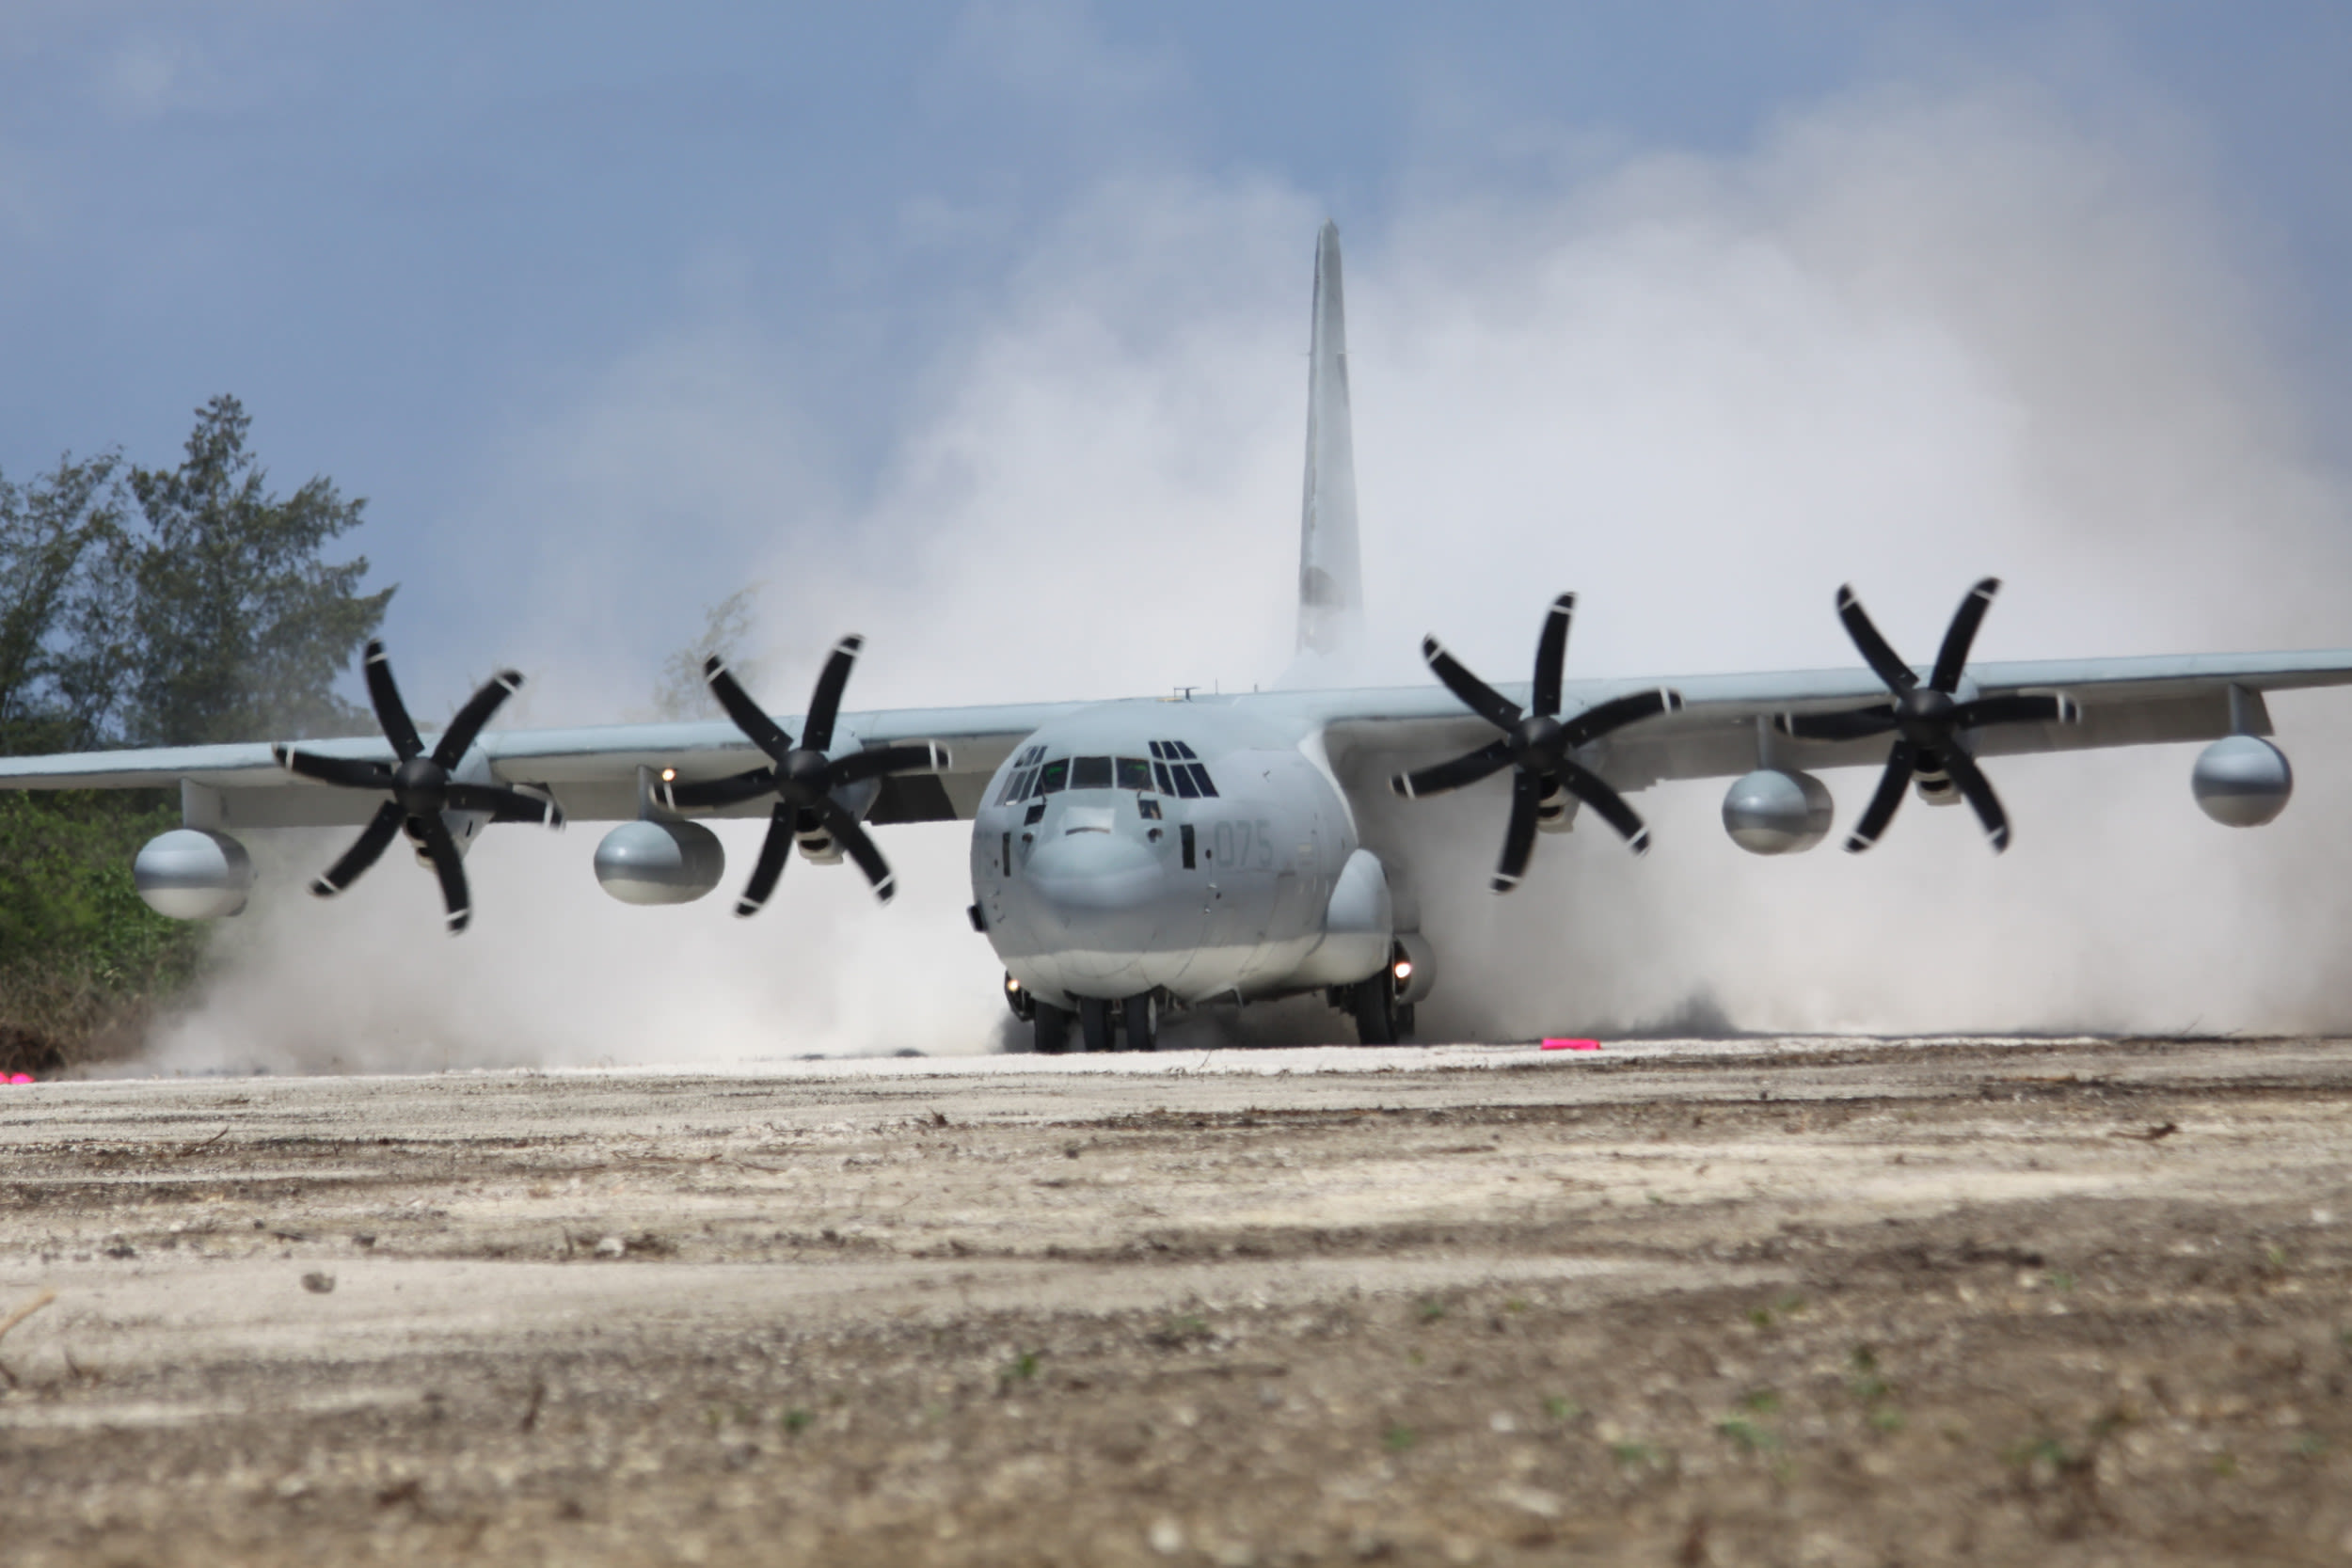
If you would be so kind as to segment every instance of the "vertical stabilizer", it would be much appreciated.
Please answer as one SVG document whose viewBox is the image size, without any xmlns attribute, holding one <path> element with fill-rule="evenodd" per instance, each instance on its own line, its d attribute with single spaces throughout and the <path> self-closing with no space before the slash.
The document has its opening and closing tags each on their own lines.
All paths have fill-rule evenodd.
<svg viewBox="0 0 2352 1568">
<path fill-rule="evenodd" d="M 1298 651 L 1328 656 L 1350 650 L 1359 639 L 1362 607 L 1340 243 L 1336 224 L 1327 221 L 1319 234 L 1315 272 L 1299 587 Z"/>
</svg>

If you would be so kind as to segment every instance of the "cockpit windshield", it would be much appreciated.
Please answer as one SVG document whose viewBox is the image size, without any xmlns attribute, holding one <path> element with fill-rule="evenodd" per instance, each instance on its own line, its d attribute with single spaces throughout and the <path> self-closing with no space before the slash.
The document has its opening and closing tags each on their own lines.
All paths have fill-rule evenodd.
<svg viewBox="0 0 2352 1568">
<path fill-rule="evenodd" d="M 1083 756 L 1056 758 L 1037 765 L 1045 749 L 1038 746 L 1024 752 L 1009 774 L 998 798 L 998 804 L 1011 804 L 1070 789 L 1116 789 L 1189 799 L 1215 798 L 1218 792 L 1189 746 L 1178 741 L 1151 741 L 1152 761 L 1139 757 Z"/>
</svg>

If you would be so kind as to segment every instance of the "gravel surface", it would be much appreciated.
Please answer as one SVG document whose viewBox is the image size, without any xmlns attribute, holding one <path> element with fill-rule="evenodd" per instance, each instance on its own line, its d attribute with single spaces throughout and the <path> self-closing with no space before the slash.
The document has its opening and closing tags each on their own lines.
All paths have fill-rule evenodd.
<svg viewBox="0 0 2352 1568">
<path fill-rule="evenodd" d="M 1598 1053 L 1469 1048 L 771 1064 L 744 1070 L 51 1083 L 0 1089 L 0 1558 L 14 1564 L 240 1562 L 1505 1563 L 2352 1562 L 2352 1041 L 1804 1040 L 1613 1043 Z"/>
</svg>

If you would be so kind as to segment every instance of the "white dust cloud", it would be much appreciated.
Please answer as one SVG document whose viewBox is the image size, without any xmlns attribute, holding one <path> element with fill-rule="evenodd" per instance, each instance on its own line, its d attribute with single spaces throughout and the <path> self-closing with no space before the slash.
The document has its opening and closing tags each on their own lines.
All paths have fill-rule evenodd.
<svg viewBox="0 0 2352 1568">
<path fill-rule="evenodd" d="M 1549 594 L 1581 592 L 1572 677 L 1853 665 L 1830 598 L 1851 578 L 1899 649 L 1928 658 L 1964 585 L 1987 572 L 2009 579 L 1978 647 L 1988 659 L 2348 643 L 2341 477 L 2315 467 L 2229 236 L 2170 160 L 2148 158 L 2010 93 L 1874 94 L 1795 117 L 1739 158 L 1636 157 L 1536 195 L 1423 203 L 1377 234 L 1347 226 L 1350 337 L 1373 662 L 1387 679 L 1425 682 L 1412 649 L 1433 628 L 1493 679 L 1521 679 Z M 529 652 L 531 722 L 609 719 L 646 703 L 660 652 L 693 634 L 701 603 L 765 578 L 770 706 L 798 709 L 824 648 L 844 629 L 869 636 L 850 707 L 1117 696 L 1274 679 L 1289 657 L 1314 201 L 1269 184 L 1140 180 L 1097 187 L 909 389 L 889 462 L 862 495 L 823 471 L 796 412 L 823 392 L 695 327 L 637 350 L 524 439 L 497 499 L 549 569 L 508 614 L 505 646 Z M 1995 860 L 1966 814 L 1909 803 L 1877 850 L 1756 861 L 1722 835 L 1719 780 L 1641 794 L 1659 848 L 1635 863 L 1598 823 L 1541 843 L 1532 880 L 1508 901 L 1483 891 L 1502 828 L 1499 789 L 1415 807 L 1409 849 L 1442 976 L 1425 1037 L 1699 1022 L 1755 1029 L 2283 1029 L 2336 1026 L 2352 1005 L 2332 973 L 2352 791 L 2341 697 L 2274 702 L 2303 793 L 2278 825 L 2237 834 L 2204 822 L 2185 787 L 2192 749 L 1993 762 L 2017 843 Z M 731 829 L 721 893 L 683 910 L 636 911 L 603 898 L 587 869 L 599 824 L 550 838 L 502 827 L 474 855 L 475 930 L 442 940 L 432 879 L 392 856 L 344 900 L 314 907 L 283 874 L 226 943 L 231 959 L 204 1008 L 158 1042 L 165 1065 L 675 1062 L 846 1050 L 990 1050 L 1007 1034 L 993 962 L 964 923 L 966 829 L 886 830 L 903 896 L 880 911 L 850 868 L 796 865 L 757 920 L 728 913 L 757 830 Z M 1872 780 L 1833 772 L 1842 832 Z M 668 604 L 675 635 L 641 653 L 647 605 Z M 661 510 L 689 484 L 691 518 Z"/>
</svg>

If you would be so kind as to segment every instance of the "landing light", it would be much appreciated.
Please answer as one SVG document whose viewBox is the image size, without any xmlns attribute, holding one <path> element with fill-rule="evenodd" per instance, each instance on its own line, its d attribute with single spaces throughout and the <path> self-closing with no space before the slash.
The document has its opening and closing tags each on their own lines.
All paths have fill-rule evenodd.
<svg viewBox="0 0 2352 1568">
<path fill-rule="evenodd" d="M 1022 988 L 1021 983 L 1014 977 L 1008 975 L 1006 981 L 1006 988 L 1009 993 L 1018 993 Z"/>
<path fill-rule="evenodd" d="M 1413 971 L 1413 965 L 1409 959 L 1400 958 L 1391 966 L 1394 978 L 1401 983 L 1409 979 Z"/>
<path fill-rule="evenodd" d="M 676 771 L 674 768 L 664 768 L 660 772 L 660 777 L 663 783 L 675 782 L 677 776 Z"/>
</svg>

